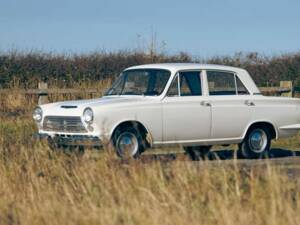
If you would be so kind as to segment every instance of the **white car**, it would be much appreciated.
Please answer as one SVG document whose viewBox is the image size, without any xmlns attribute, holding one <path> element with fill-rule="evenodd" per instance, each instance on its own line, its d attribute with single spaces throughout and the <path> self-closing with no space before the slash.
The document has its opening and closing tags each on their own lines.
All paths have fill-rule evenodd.
<svg viewBox="0 0 300 225">
<path fill-rule="evenodd" d="M 267 97 L 262 95 L 250 76 L 244 69 L 224 66 L 212 65 L 172 63 L 170 64 L 156 64 L 136 66 L 125 69 L 103 97 L 96 99 L 60 102 L 42 105 L 34 110 L 33 117 L 37 124 L 39 131 L 39 136 L 48 138 L 58 145 L 65 146 L 71 145 L 82 146 L 87 145 L 100 146 L 107 143 L 112 143 L 118 155 L 122 157 L 128 156 L 136 157 L 148 148 L 158 146 L 181 145 L 193 158 L 197 158 L 207 153 L 212 145 L 220 144 L 225 145 L 237 143 L 244 157 L 253 158 L 262 157 L 268 153 L 272 139 L 296 135 L 300 128 L 300 101 L 294 98 L 280 97 Z"/>
</svg>

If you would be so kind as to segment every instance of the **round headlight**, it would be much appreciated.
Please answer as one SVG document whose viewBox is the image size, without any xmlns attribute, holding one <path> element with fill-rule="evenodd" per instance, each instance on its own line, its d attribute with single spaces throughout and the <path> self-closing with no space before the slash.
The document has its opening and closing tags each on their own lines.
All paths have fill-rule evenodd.
<svg viewBox="0 0 300 225">
<path fill-rule="evenodd" d="M 91 108 L 86 108 L 83 113 L 83 118 L 84 122 L 89 123 L 87 124 L 91 124 L 93 121 L 94 117 L 93 112 Z"/>
<path fill-rule="evenodd" d="M 33 114 L 33 119 L 37 122 L 41 122 L 43 114 L 42 109 L 39 107 L 38 107 L 34 109 Z"/>
</svg>

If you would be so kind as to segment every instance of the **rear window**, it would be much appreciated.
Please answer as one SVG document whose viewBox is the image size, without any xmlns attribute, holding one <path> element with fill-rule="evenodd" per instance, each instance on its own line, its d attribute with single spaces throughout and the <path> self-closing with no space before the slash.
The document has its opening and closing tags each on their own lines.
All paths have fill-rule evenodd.
<svg viewBox="0 0 300 225">
<path fill-rule="evenodd" d="M 244 95 L 249 94 L 248 90 L 246 88 L 240 80 L 236 74 L 228 72 L 216 71 L 207 71 L 207 76 L 209 91 L 209 95 Z"/>
</svg>

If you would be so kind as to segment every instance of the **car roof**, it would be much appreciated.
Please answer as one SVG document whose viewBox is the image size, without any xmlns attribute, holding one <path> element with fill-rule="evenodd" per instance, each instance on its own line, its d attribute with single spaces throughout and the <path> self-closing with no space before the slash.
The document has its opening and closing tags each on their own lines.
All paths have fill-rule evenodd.
<svg viewBox="0 0 300 225">
<path fill-rule="evenodd" d="M 253 80 L 247 71 L 243 69 L 235 67 L 220 65 L 209 64 L 189 63 L 162 63 L 158 64 L 149 64 L 141 65 L 130 67 L 124 70 L 143 69 L 163 69 L 171 71 L 172 73 L 176 73 L 177 71 L 184 70 L 215 70 L 233 72 L 237 74 L 239 78 L 246 87 L 251 94 L 255 94 L 260 93 L 260 92 Z"/>
<path fill-rule="evenodd" d="M 173 72 L 175 72 L 179 70 L 191 70 L 202 69 L 211 70 L 215 69 L 220 70 L 237 72 L 244 71 L 243 69 L 235 67 L 220 65 L 209 64 L 189 63 L 160 63 L 158 64 L 149 64 L 134 66 L 128 68 L 125 70 L 140 69 L 164 69 L 169 70 Z"/>
</svg>

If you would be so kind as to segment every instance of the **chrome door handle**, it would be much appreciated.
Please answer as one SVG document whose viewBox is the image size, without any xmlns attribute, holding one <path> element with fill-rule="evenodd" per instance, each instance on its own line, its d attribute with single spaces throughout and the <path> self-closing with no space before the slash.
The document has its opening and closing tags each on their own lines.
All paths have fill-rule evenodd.
<svg viewBox="0 0 300 225">
<path fill-rule="evenodd" d="M 210 107 L 211 105 L 211 103 L 206 101 L 201 101 L 200 104 L 202 106 Z"/>
<path fill-rule="evenodd" d="M 249 100 L 246 100 L 245 103 L 245 105 L 250 106 L 255 106 L 255 103 Z"/>
</svg>

